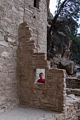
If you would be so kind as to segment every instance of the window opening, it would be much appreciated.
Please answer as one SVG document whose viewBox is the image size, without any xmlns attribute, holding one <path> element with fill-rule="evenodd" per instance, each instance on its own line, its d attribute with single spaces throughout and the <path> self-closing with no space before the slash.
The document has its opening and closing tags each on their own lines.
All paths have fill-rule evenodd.
<svg viewBox="0 0 80 120">
<path fill-rule="evenodd" d="M 34 0 L 34 7 L 35 7 L 39 9 L 39 0 Z"/>
<path fill-rule="evenodd" d="M 44 84 L 45 82 L 45 69 L 36 69 L 36 78 L 35 83 Z"/>
</svg>

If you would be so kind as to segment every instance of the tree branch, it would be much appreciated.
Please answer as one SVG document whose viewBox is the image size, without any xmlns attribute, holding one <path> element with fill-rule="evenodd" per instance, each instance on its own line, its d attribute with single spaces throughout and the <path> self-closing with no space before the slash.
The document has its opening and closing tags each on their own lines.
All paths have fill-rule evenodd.
<svg viewBox="0 0 80 120">
<path fill-rule="evenodd" d="M 57 13 L 52 21 L 52 23 L 50 28 L 49 33 L 51 32 L 52 28 L 54 28 L 54 26 L 60 13 L 61 11 L 64 7 L 64 6 L 68 0 L 64 0 L 59 9 L 57 12 Z"/>
</svg>

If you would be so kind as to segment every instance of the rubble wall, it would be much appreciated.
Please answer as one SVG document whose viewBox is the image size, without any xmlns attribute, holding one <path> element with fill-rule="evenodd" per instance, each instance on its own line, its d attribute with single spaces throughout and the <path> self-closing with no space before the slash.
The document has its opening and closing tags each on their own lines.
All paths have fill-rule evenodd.
<svg viewBox="0 0 80 120">
<path fill-rule="evenodd" d="M 17 53 L 17 66 L 18 84 L 18 93 L 19 97 L 20 105 L 28 106 L 31 107 L 42 108 L 59 112 L 62 112 L 64 107 L 64 100 L 65 96 L 64 91 L 64 72 L 63 70 L 55 69 L 50 69 L 46 59 L 46 57 L 45 53 L 35 53 L 34 51 L 35 47 L 35 43 L 34 41 L 30 39 L 32 35 L 28 25 L 27 23 L 22 23 L 19 27 L 19 43 Z M 35 83 L 36 77 L 36 70 L 38 69 L 44 69 L 45 71 L 45 77 L 46 81 L 45 84 L 39 84 Z"/>
<path fill-rule="evenodd" d="M 66 84 L 67 88 L 80 89 L 80 80 L 78 78 L 74 77 L 70 77 L 66 79 Z"/>
</svg>

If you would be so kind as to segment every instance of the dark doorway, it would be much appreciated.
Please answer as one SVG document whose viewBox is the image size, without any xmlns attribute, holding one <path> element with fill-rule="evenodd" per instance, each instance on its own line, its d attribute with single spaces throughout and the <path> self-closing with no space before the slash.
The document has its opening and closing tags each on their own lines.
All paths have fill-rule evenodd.
<svg viewBox="0 0 80 120">
<path fill-rule="evenodd" d="M 38 8 L 39 10 L 39 1 L 41 0 L 34 0 L 34 7 Z"/>
</svg>

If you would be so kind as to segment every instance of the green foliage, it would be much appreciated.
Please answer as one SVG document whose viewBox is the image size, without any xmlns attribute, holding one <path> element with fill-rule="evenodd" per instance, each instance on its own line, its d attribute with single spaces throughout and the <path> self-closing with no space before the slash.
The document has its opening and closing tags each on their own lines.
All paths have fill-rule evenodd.
<svg viewBox="0 0 80 120">
<path fill-rule="evenodd" d="M 76 36 L 76 38 L 75 36 L 72 42 L 71 51 L 72 55 L 71 53 L 71 59 L 73 60 L 78 64 L 80 64 L 80 36 Z"/>
<path fill-rule="evenodd" d="M 53 18 L 49 23 L 50 26 L 51 24 L 51 27 L 48 27 L 48 57 L 50 58 L 54 57 L 57 52 L 58 52 L 63 56 L 66 49 L 67 48 L 68 50 L 69 46 L 69 42 L 72 41 L 71 52 L 71 59 L 75 60 L 76 61 L 78 60 L 79 61 L 80 56 L 79 51 L 80 53 L 80 46 L 77 44 L 80 44 L 80 37 L 77 37 L 77 28 L 79 27 L 78 22 L 79 17 L 80 13 L 80 0 L 64 0 L 61 4 L 61 0 L 57 0 L 58 4 L 57 5 L 57 11 L 54 13 L 56 13 L 54 17 Z M 75 47 L 72 46 L 76 45 L 75 46 Z"/>
<path fill-rule="evenodd" d="M 63 8 L 62 9 L 59 15 L 60 16 L 61 16 L 67 19 L 71 19 L 78 20 L 79 19 L 80 11 L 80 0 L 63 0 L 66 1 Z M 61 2 L 62 1 L 58 0 L 58 5 L 59 3 L 57 10 L 58 12 L 60 10 Z"/>
</svg>

